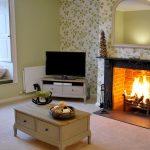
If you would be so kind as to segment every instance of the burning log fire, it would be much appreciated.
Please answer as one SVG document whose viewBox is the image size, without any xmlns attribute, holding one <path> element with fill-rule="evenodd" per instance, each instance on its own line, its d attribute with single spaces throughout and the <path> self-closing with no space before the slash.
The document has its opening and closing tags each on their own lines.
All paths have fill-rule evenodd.
<svg viewBox="0 0 150 150">
<path fill-rule="evenodd" d="M 140 77 L 135 78 L 132 86 L 132 91 L 130 95 L 129 96 L 126 91 L 125 89 L 124 94 L 127 100 L 132 101 L 136 101 L 136 102 L 145 104 L 150 103 L 150 83 L 147 81 L 146 76 L 143 76 L 143 79 L 140 79 Z"/>
<path fill-rule="evenodd" d="M 147 81 L 146 76 L 141 77 L 143 78 L 139 77 L 135 78 L 132 86 L 132 91 L 130 95 L 127 94 L 126 89 L 123 94 L 124 98 L 124 111 L 125 109 L 125 105 L 128 104 L 132 105 L 134 107 L 144 109 L 148 111 L 150 111 L 150 83 Z"/>
</svg>

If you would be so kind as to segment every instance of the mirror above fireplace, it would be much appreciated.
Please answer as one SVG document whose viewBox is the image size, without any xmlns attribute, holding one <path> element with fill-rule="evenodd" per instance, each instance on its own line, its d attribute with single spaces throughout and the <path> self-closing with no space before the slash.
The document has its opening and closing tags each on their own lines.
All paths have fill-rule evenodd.
<svg viewBox="0 0 150 150">
<path fill-rule="evenodd" d="M 113 25 L 112 30 L 113 28 L 112 35 L 112 45 L 116 47 L 129 47 L 146 48 L 150 48 L 150 5 L 150 1 L 148 0 L 117 0 L 113 8 L 113 17 L 112 22 L 113 20 Z"/>
</svg>

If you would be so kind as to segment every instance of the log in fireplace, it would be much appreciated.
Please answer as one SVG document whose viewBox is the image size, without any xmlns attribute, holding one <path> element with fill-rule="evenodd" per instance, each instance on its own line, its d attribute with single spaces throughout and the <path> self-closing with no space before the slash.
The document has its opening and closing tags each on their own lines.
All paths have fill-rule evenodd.
<svg viewBox="0 0 150 150">
<path fill-rule="evenodd" d="M 104 62 L 104 83 L 105 87 L 104 98 L 104 107 L 105 109 L 114 110 L 121 109 L 125 111 L 127 110 L 127 106 L 134 108 L 145 110 L 147 115 L 149 115 L 150 109 L 150 60 L 131 59 L 115 58 L 105 58 Z M 137 90 L 138 91 L 133 90 L 133 86 L 137 87 L 137 82 L 134 83 L 135 77 L 139 82 L 139 86 Z M 141 82 L 142 83 L 146 81 L 144 80 L 148 80 L 146 84 L 142 86 Z M 146 90 L 144 89 L 143 88 L 147 88 L 148 92 L 144 95 Z M 143 92 L 142 93 L 142 88 L 143 90 Z"/>
<path fill-rule="evenodd" d="M 146 115 L 148 116 L 150 111 L 150 104 L 149 100 L 147 101 L 149 102 L 145 103 L 143 101 L 144 96 L 143 96 L 140 98 L 136 97 L 138 96 L 132 96 L 134 97 L 131 96 L 129 97 L 124 94 L 123 93 L 124 99 L 123 110 L 126 111 L 126 107 L 128 106 L 132 108 L 137 108 L 138 109 L 145 110 L 146 111 Z"/>
</svg>

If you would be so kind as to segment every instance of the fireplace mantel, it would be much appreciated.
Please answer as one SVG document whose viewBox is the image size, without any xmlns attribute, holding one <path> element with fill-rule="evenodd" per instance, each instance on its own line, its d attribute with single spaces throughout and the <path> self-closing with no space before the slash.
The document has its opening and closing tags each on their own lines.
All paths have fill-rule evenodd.
<svg viewBox="0 0 150 150">
<path fill-rule="evenodd" d="M 104 67 L 111 67 L 113 64 L 113 66 L 118 67 L 128 68 L 135 69 L 141 69 L 139 68 L 149 70 L 150 68 L 150 60 L 146 60 L 134 58 L 119 58 L 107 57 L 105 58 L 101 57 L 97 57 L 97 58 L 101 59 L 105 59 L 104 60 L 106 66 Z M 111 66 L 110 65 L 111 63 Z"/>
<path fill-rule="evenodd" d="M 103 59 L 115 61 L 117 60 L 120 61 L 130 61 L 143 62 L 150 62 L 150 60 L 141 59 L 137 58 L 124 58 L 110 57 L 99 57 L 98 55 L 97 59 Z"/>
</svg>

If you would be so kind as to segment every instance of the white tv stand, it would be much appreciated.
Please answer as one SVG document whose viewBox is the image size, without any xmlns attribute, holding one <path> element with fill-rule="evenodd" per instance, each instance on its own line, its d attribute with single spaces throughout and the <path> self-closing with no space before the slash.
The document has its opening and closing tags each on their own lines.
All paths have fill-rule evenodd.
<svg viewBox="0 0 150 150">
<path fill-rule="evenodd" d="M 83 98 L 84 100 L 84 102 L 86 102 L 87 92 L 86 83 L 86 79 L 84 78 L 79 78 L 71 80 L 59 79 L 52 77 L 46 77 L 42 79 L 42 89 L 44 90 L 48 90 L 52 91 L 52 96 L 54 97 L 58 97 L 75 98 Z"/>
</svg>

